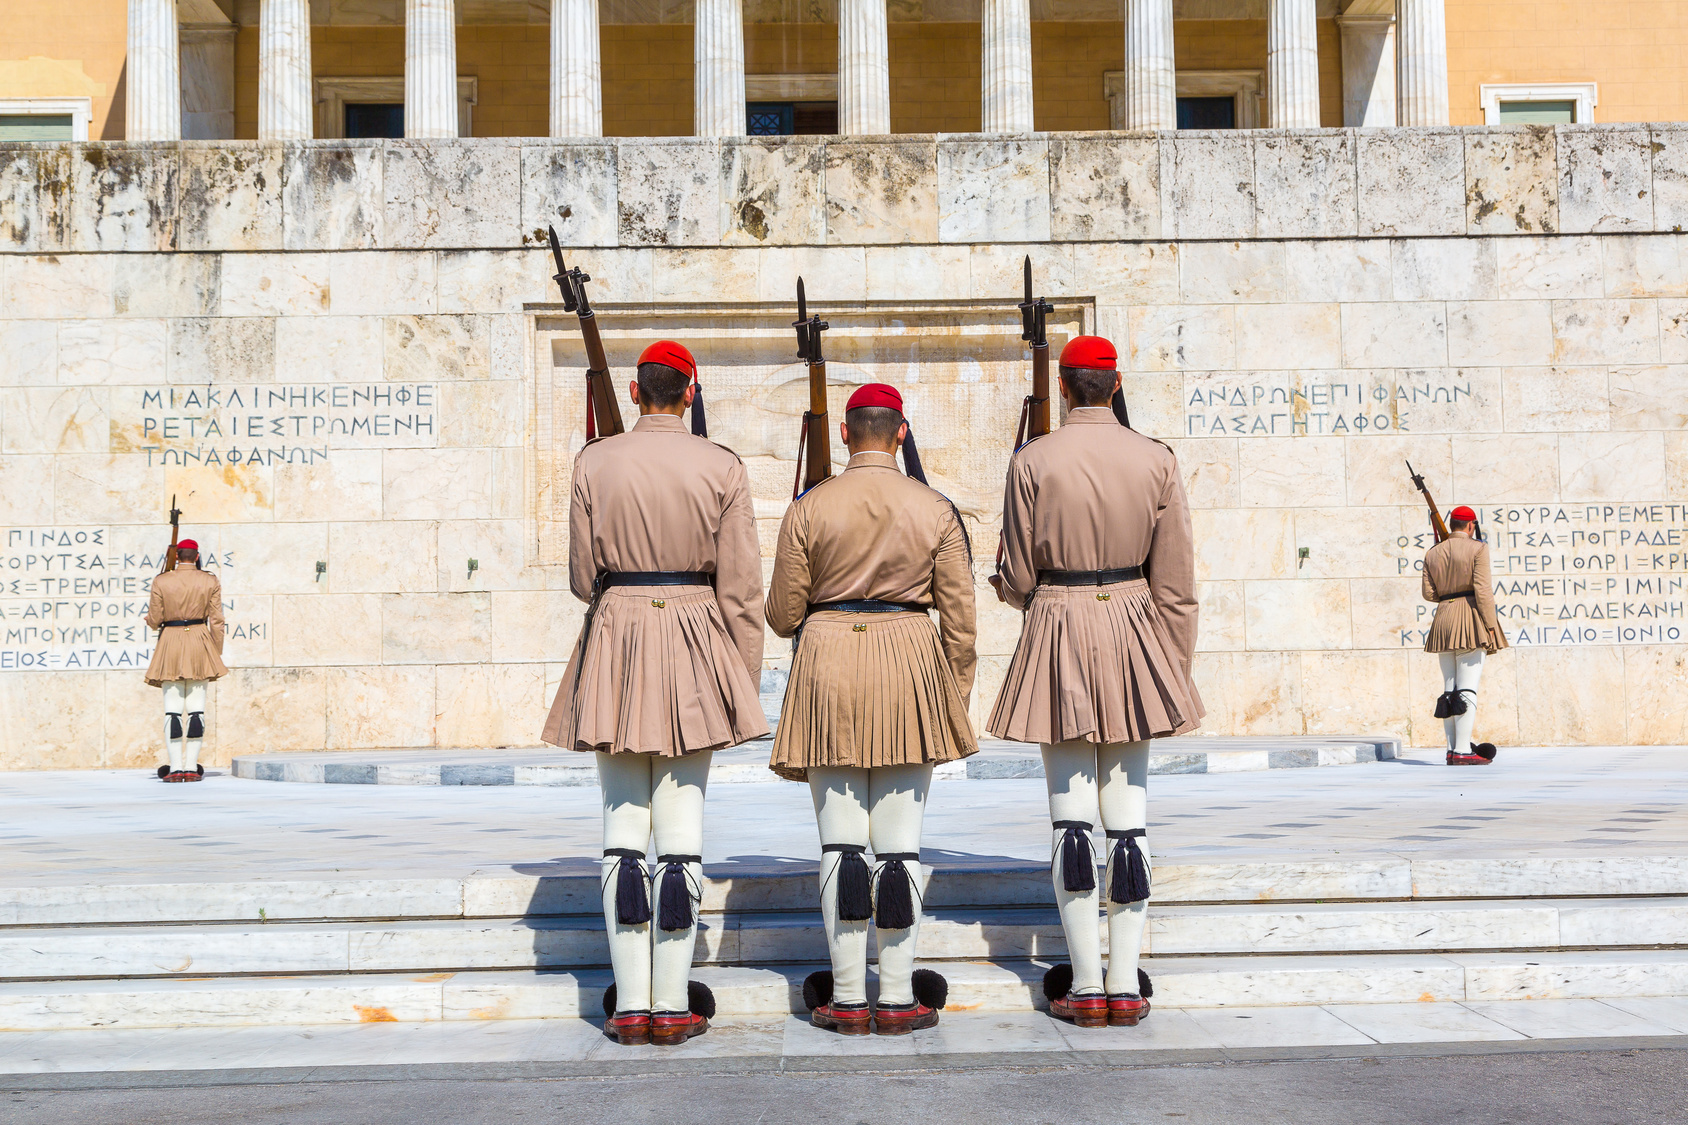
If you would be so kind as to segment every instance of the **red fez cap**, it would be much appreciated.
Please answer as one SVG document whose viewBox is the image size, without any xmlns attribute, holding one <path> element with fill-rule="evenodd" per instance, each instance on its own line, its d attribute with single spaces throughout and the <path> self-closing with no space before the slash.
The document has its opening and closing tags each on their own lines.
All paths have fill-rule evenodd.
<svg viewBox="0 0 1688 1125">
<path fill-rule="evenodd" d="M 198 545 L 196 541 L 192 539 L 181 539 L 176 545 L 179 550 L 198 550 Z"/>
<path fill-rule="evenodd" d="M 1453 520 L 1464 522 L 1475 522 L 1477 519 L 1477 513 L 1471 508 L 1463 505 L 1453 508 L 1448 515 Z"/>
<path fill-rule="evenodd" d="M 1073 338 L 1065 345 L 1059 358 L 1059 365 L 1074 368 L 1114 371 L 1118 369 L 1117 351 L 1107 339 L 1097 336 L 1080 335 Z"/>
<path fill-rule="evenodd" d="M 638 364 L 657 363 L 665 365 L 685 373 L 693 381 L 697 381 L 697 366 L 692 354 L 683 346 L 673 341 L 659 340 L 645 349 L 638 359 Z"/>
<path fill-rule="evenodd" d="M 847 403 L 846 411 L 867 407 L 885 407 L 902 413 L 903 405 L 902 395 L 893 387 L 883 383 L 872 383 L 861 386 L 852 394 Z"/>
</svg>

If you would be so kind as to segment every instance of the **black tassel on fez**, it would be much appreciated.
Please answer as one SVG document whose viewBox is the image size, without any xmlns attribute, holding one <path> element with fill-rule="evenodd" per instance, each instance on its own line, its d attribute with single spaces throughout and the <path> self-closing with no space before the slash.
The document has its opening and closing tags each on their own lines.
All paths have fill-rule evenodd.
<svg viewBox="0 0 1688 1125">
<path fill-rule="evenodd" d="M 827 844 L 821 850 L 842 853 L 835 874 L 838 915 L 839 921 L 865 921 L 873 916 L 870 872 L 863 857 L 864 845 Z"/>
<path fill-rule="evenodd" d="M 924 473 L 913 431 L 911 426 L 905 436 L 902 446 L 906 475 L 924 484 L 928 483 Z"/>
<path fill-rule="evenodd" d="M 879 929 L 898 930 L 912 927 L 916 920 L 914 901 L 914 874 L 906 867 L 906 862 L 914 862 L 918 866 L 919 853 L 887 853 L 878 857 L 883 861 L 879 872 L 878 883 L 876 925 Z"/>
<path fill-rule="evenodd" d="M 643 862 L 644 854 L 630 849 L 605 849 L 604 856 L 619 858 L 617 866 L 616 909 L 618 924 L 632 926 L 647 924 L 653 919 Z"/>
<path fill-rule="evenodd" d="M 685 867 L 686 863 L 701 863 L 701 856 L 677 855 L 662 855 L 657 858 L 662 870 L 658 891 L 658 920 L 660 928 L 666 932 L 685 931 L 693 926 L 693 901 Z"/>
<path fill-rule="evenodd" d="M 694 383 L 693 388 L 694 395 L 690 410 L 690 431 L 694 436 L 708 437 L 704 403 L 704 398 L 701 385 Z"/>
<path fill-rule="evenodd" d="M 1065 833 L 1059 845 L 1064 888 L 1069 892 L 1079 892 L 1090 891 L 1096 889 L 1095 866 L 1089 835 L 1093 825 L 1083 822 L 1062 820 L 1054 822 L 1053 827 L 1063 829 Z"/>
<path fill-rule="evenodd" d="M 1110 403 L 1111 410 L 1120 424 L 1130 429 L 1129 415 L 1122 388 L 1114 390 Z"/>
<path fill-rule="evenodd" d="M 1146 836 L 1144 828 L 1121 831 L 1108 831 L 1107 836 L 1116 841 L 1112 859 L 1112 876 L 1109 893 L 1110 902 L 1126 905 L 1148 899 L 1150 895 L 1150 880 L 1146 860 L 1137 843 L 1138 838 Z"/>
</svg>

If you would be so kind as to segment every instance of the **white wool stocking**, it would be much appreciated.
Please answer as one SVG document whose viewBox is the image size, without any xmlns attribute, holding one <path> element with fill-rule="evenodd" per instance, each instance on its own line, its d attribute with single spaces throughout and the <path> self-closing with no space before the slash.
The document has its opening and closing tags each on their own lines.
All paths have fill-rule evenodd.
<svg viewBox="0 0 1688 1125">
<path fill-rule="evenodd" d="M 839 767 L 811 768 L 807 771 L 822 844 L 866 845 L 872 853 L 919 853 L 925 805 L 932 773 L 930 763 L 871 768 Z M 820 868 L 820 902 L 834 976 L 833 999 L 842 1005 L 867 1001 L 867 932 L 872 920 L 842 921 L 838 918 L 837 871 L 843 857 L 840 853 L 823 851 Z M 905 929 L 876 929 L 879 964 L 879 1004 L 896 1005 L 913 1003 L 912 978 L 922 902 L 928 877 L 922 865 L 907 865 L 917 881 L 914 898 L 915 925 Z M 874 864 L 875 886 L 881 864 Z"/>
<path fill-rule="evenodd" d="M 195 772 L 203 745 L 203 736 L 191 737 L 190 732 L 196 728 L 195 719 L 199 719 L 197 729 L 203 729 L 203 716 L 206 706 L 207 680 L 180 680 L 166 682 L 162 688 L 165 709 L 164 732 L 170 772 Z M 182 734 L 172 737 L 178 723 Z"/>
<path fill-rule="evenodd" d="M 1449 750 L 1459 754 L 1470 754 L 1474 727 L 1478 687 L 1484 663 L 1485 651 L 1480 648 L 1463 652 L 1438 654 L 1446 692 L 1460 690 L 1467 705 L 1464 714 L 1446 717 L 1443 721 Z"/>
<path fill-rule="evenodd" d="M 1149 741 L 1098 744 L 1080 740 L 1041 745 L 1052 821 L 1086 822 L 1104 830 L 1146 829 L 1146 787 Z M 1148 905 L 1147 900 L 1125 905 L 1107 902 L 1110 954 L 1105 978 L 1102 970 L 1099 910 L 1112 878 L 1113 840 L 1101 839 L 1108 862 L 1093 891 L 1066 891 L 1060 851 L 1064 830 L 1053 830 L 1052 877 L 1073 973 L 1073 993 L 1137 993 L 1137 972 Z M 1153 865 L 1147 836 L 1136 840 L 1147 864 Z"/>
<path fill-rule="evenodd" d="M 603 847 L 645 851 L 654 839 L 657 855 L 702 855 L 704 795 L 713 752 L 701 751 L 675 758 L 642 753 L 596 754 L 604 812 Z M 619 1011 L 686 1012 L 702 884 L 701 863 L 682 864 L 693 901 L 693 925 L 687 930 L 663 931 L 658 924 L 657 886 L 647 886 L 653 921 L 628 927 L 617 921 L 616 896 L 619 859 L 605 856 L 601 868 L 602 897 Z M 661 867 L 654 869 L 655 879 L 661 879 Z"/>
</svg>

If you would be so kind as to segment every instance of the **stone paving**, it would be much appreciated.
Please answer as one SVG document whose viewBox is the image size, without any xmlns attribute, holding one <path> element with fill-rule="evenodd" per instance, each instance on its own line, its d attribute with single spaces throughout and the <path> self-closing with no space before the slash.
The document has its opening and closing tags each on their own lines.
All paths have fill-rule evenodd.
<svg viewBox="0 0 1688 1125">
<path fill-rule="evenodd" d="M 1068 1055 L 1072 1053 L 1239 1050 L 1425 1043 L 1448 1044 L 1616 1038 L 1681 1042 L 1688 1033 L 1688 997 L 1457 1003 L 1327 1005 L 1318 1007 L 1158 1010 L 1136 1028 L 1079 1029 L 1037 1013 L 945 1013 L 939 1027 L 904 1037 L 847 1038 L 811 1027 L 803 1018 L 721 1021 L 708 1034 L 677 1048 L 621 1047 L 609 1042 L 594 1023 L 571 1019 L 213 1028 L 186 1028 L 0 1033 L 0 1074 L 326 1067 L 509 1062 L 583 1063 L 608 1075 L 654 1063 L 780 1059 L 792 1067 L 823 1060 L 928 1059 L 935 1067 L 968 1055 L 975 1066 L 987 1056 Z"/>
<path fill-rule="evenodd" d="M 196 786 L 166 786 L 140 771 L 15 773 L 0 775 L 0 839 L 8 861 L 0 886 L 279 878 L 306 873 L 462 875 L 473 871 L 597 855 L 600 814 L 593 789 L 502 787 L 472 788 L 276 785 L 214 775 Z M 1157 777 L 1151 784 L 1151 838 L 1156 855 L 1182 861 L 1399 855 L 1683 855 L 1688 847 L 1688 752 L 1679 747 L 1506 749 L 1491 767 L 1449 768 L 1421 750 L 1397 760 L 1339 769 Z M 940 781 L 934 785 L 923 840 L 928 862 L 944 854 L 1043 860 L 1049 846 L 1044 788 L 1037 779 Z M 709 795 L 705 862 L 771 857 L 814 860 L 819 852 L 807 788 L 785 785 L 720 786 Z"/>
</svg>

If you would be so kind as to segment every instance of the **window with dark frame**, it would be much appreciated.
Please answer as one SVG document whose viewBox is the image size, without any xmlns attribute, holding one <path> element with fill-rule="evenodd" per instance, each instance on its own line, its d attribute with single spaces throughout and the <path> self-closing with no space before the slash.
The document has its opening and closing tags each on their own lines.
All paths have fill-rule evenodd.
<svg viewBox="0 0 1688 1125">
<path fill-rule="evenodd" d="M 1177 97 L 1177 128 L 1195 130 L 1236 128 L 1236 98 L 1229 96 Z"/>
<path fill-rule="evenodd" d="M 838 118 L 836 101 L 821 102 L 756 102 L 747 104 L 747 132 L 754 136 L 797 135 L 836 135 Z"/>
<path fill-rule="evenodd" d="M 344 107 L 344 138 L 404 138 L 404 107 L 402 103 L 346 103 Z"/>
</svg>

